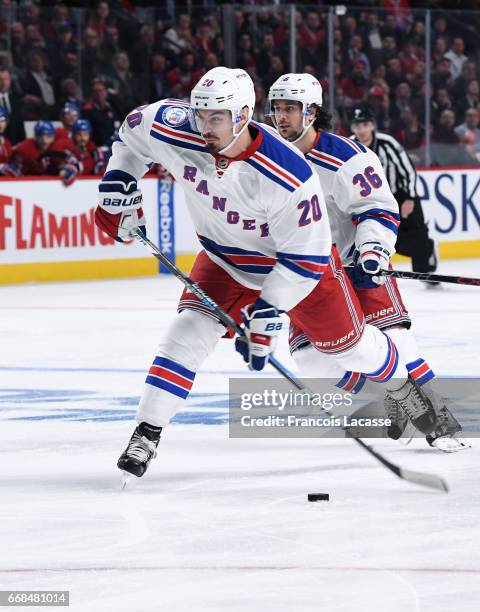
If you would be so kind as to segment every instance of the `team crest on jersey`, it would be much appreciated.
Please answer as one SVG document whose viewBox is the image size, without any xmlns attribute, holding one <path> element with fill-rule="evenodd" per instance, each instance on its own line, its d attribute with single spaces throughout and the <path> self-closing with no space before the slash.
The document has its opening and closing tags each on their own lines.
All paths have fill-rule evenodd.
<svg viewBox="0 0 480 612">
<path fill-rule="evenodd" d="M 184 124 L 188 121 L 188 115 L 186 109 L 181 107 L 169 107 L 163 111 L 162 115 L 162 119 L 164 123 L 173 127 L 178 127 Z"/>
</svg>

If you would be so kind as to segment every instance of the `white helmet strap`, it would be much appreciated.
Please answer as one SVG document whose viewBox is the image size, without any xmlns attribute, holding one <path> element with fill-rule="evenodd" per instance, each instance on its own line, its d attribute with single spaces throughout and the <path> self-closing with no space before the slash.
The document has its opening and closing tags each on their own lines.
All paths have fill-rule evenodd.
<svg viewBox="0 0 480 612">
<path fill-rule="evenodd" d="M 246 122 L 239 132 L 235 133 L 236 126 L 241 120 L 241 112 L 235 116 L 233 111 L 231 111 L 232 117 L 232 140 L 228 145 L 218 152 L 219 155 L 225 154 L 235 143 L 240 136 L 245 130 L 248 126 L 250 122 L 251 116 L 250 111 Z"/>
</svg>

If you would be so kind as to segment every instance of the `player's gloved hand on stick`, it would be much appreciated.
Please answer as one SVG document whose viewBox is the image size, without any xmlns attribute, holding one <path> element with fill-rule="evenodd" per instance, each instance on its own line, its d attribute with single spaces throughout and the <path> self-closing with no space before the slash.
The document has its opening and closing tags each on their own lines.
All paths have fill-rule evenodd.
<svg viewBox="0 0 480 612">
<path fill-rule="evenodd" d="M 68 187 L 73 184 L 78 174 L 78 168 L 74 165 L 70 163 L 66 163 L 60 168 L 59 175 L 61 178 L 64 185 Z"/>
<path fill-rule="evenodd" d="M 385 282 L 385 277 L 378 273 L 384 270 L 388 270 L 391 254 L 389 251 L 378 242 L 365 242 L 355 251 L 354 258 L 354 266 L 350 273 L 350 277 L 353 284 L 356 288 L 376 288 Z"/>
<path fill-rule="evenodd" d="M 242 314 L 244 325 L 245 337 L 237 337 L 235 343 L 235 348 L 243 357 L 251 369 L 256 370 L 261 370 L 265 367 L 269 354 L 274 351 L 277 341 L 277 337 L 283 326 L 279 311 L 274 307 L 260 298 L 258 298 L 254 304 L 251 304 L 242 309 Z"/>
<path fill-rule="evenodd" d="M 142 205 L 143 199 L 141 191 L 137 189 L 135 185 L 128 194 L 117 192 L 100 192 L 99 197 L 99 204 L 95 212 L 95 220 L 96 224 L 100 229 L 119 242 L 129 241 L 133 240 L 135 236 L 134 232 L 138 227 L 144 236 L 146 236 L 146 220 L 143 213 Z"/>
<path fill-rule="evenodd" d="M 6 163 L 1 163 L 0 166 L 0 176 L 2 176 L 15 177 L 20 176 L 20 170 L 15 165 Z"/>
</svg>

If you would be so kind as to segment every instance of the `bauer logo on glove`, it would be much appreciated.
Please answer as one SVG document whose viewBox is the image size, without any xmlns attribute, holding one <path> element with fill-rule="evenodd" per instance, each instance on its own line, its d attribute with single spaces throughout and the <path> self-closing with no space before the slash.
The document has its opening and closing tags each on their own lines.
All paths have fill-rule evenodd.
<svg viewBox="0 0 480 612">
<path fill-rule="evenodd" d="M 378 242 L 365 242 L 358 247 L 354 254 L 354 267 L 349 273 L 352 282 L 355 287 L 360 289 L 371 288 L 376 288 L 385 282 L 385 277 L 381 274 L 382 270 L 388 270 L 390 261 L 391 254 L 388 249 Z"/>
<path fill-rule="evenodd" d="M 129 207 L 138 208 L 138 206 L 142 204 L 143 198 L 142 194 L 137 191 L 134 195 L 134 197 L 118 198 L 110 198 L 106 197 L 102 198 L 102 207 L 110 207 L 108 206 L 117 207 Z"/>
<path fill-rule="evenodd" d="M 235 348 L 243 357 L 245 361 L 249 364 L 249 368 L 255 370 L 263 370 L 270 354 L 274 351 L 277 341 L 277 336 L 283 327 L 279 311 L 274 307 L 258 297 L 256 302 L 242 309 L 242 314 L 244 325 L 245 337 L 240 337 L 235 340 Z"/>
</svg>

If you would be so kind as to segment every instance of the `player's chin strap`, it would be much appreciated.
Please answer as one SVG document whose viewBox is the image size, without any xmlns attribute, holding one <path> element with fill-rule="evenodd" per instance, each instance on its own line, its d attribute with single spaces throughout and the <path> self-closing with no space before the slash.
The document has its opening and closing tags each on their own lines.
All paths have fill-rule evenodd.
<svg viewBox="0 0 480 612">
<path fill-rule="evenodd" d="M 249 117 L 244 125 L 236 135 L 235 130 L 236 125 L 235 124 L 241 121 L 241 115 L 237 115 L 237 116 L 234 120 L 232 115 L 232 120 L 234 123 L 232 130 L 233 138 L 231 142 L 225 147 L 222 150 L 218 151 L 218 155 L 223 155 L 233 146 L 240 136 L 248 127 L 252 118 L 253 113 L 249 113 Z"/>
<path fill-rule="evenodd" d="M 197 296 L 201 302 L 211 310 L 224 325 L 231 328 L 240 336 L 245 336 L 244 331 L 229 314 L 225 312 L 196 283 L 165 256 L 156 245 L 143 235 L 141 231 L 137 229 L 134 236 L 146 246 L 155 257 L 177 278 L 188 288 L 190 292 Z M 401 479 L 423 486 L 439 490 L 448 493 L 448 485 L 444 480 L 436 475 L 404 469 L 390 462 L 381 454 L 359 437 L 352 437 L 348 428 L 343 426 L 341 427 L 345 432 L 347 437 L 350 437 L 366 451 L 374 457 L 383 465 Z M 312 391 L 286 369 L 273 355 L 269 355 L 269 363 L 297 389 L 313 395 Z M 322 405 L 320 409 L 333 419 L 335 415 Z"/>
<path fill-rule="evenodd" d="M 307 117 L 306 112 L 304 112 L 302 120 L 303 131 L 292 140 L 288 140 L 291 144 L 295 144 L 301 140 L 306 134 L 312 125 L 314 120 L 313 118 L 307 126 L 306 123 L 306 119 Z"/>
</svg>

